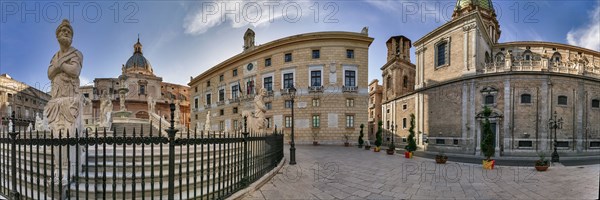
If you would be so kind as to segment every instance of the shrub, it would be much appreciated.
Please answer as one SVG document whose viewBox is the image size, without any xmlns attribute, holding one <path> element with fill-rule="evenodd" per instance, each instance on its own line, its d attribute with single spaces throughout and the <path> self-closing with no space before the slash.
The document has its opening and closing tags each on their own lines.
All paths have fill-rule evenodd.
<svg viewBox="0 0 600 200">
<path fill-rule="evenodd" d="M 409 132 L 408 140 L 408 144 L 405 149 L 410 152 L 412 152 L 416 150 L 417 148 L 415 138 L 415 134 L 414 130 L 415 122 L 414 123 L 415 118 L 414 114 L 411 114 L 410 117 L 411 118 Z"/>
<path fill-rule="evenodd" d="M 363 136 L 364 136 L 363 132 L 364 124 L 361 124 L 360 127 L 360 132 L 358 140 L 358 143 L 361 147 L 364 143 Z"/>
<path fill-rule="evenodd" d="M 378 123 L 378 130 L 376 134 L 376 138 L 375 145 L 378 147 L 380 147 L 382 143 L 382 127 L 383 123 L 384 122 L 380 121 Z"/>
<path fill-rule="evenodd" d="M 486 106 L 483 112 L 484 118 L 483 133 L 482 138 L 483 136 L 483 140 L 480 147 L 483 153 L 487 160 L 491 160 L 489 159 L 495 154 L 495 150 L 493 144 L 493 133 L 491 129 L 490 120 L 489 122 L 489 117 L 491 114 L 491 109 Z"/>
</svg>

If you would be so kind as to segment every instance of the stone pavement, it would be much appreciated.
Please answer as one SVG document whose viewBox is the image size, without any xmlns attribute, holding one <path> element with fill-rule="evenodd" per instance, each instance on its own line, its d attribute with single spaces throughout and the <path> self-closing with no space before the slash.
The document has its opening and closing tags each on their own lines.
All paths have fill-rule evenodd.
<svg viewBox="0 0 600 200">
<path fill-rule="evenodd" d="M 434 160 L 416 157 L 412 159 L 407 159 L 400 155 L 386 155 L 385 151 L 377 153 L 353 147 L 333 146 L 310 146 L 298 145 L 297 150 L 297 165 L 291 166 L 286 164 L 277 175 L 258 190 L 243 198 L 248 200 L 257 199 L 597 199 L 599 195 L 599 187 L 600 165 L 590 165 L 570 167 L 559 165 L 551 166 L 547 172 L 536 172 L 532 165 L 528 167 L 496 166 L 494 170 L 482 170 L 481 164 L 474 164 L 450 162 L 444 165 L 436 164 Z M 289 148 L 287 144 L 285 157 L 289 161 Z"/>
</svg>

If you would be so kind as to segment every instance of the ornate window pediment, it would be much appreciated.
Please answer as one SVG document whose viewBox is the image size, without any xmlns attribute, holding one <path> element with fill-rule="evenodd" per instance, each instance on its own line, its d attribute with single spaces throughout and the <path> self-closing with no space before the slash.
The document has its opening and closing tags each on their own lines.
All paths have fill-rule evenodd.
<svg viewBox="0 0 600 200">
<path fill-rule="evenodd" d="M 482 96 L 482 102 L 483 106 L 497 107 L 497 103 L 496 99 L 498 98 L 498 89 L 497 89 L 493 87 L 485 87 L 480 91 Z"/>
</svg>

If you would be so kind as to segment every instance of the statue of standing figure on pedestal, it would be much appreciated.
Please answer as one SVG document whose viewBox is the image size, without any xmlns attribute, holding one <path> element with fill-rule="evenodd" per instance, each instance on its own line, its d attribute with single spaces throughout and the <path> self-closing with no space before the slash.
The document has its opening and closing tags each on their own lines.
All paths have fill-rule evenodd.
<svg viewBox="0 0 600 200">
<path fill-rule="evenodd" d="M 147 100 L 148 108 L 148 112 L 151 113 L 155 113 L 155 106 L 156 102 L 153 98 L 152 96 L 148 96 Z"/>
<path fill-rule="evenodd" d="M 505 69 L 510 71 L 512 67 L 512 58 L 513 60 L 511 52 L 507 50 L 507 53 L 505 59 Z"/>
<path fill-rule="evenodd" d="M 205 123 L 204 128 L 205 131 L 209 131 L 211 130 L 210 125 L 210 111 L 207 111 L 206 119 Z"/>
<path fill-rule="evenodd" d="M 265 121 L 266 121 L 265 117 L 266 107 L 264 102 L 263 99 L 266 95 L 266 90 L 263 88 L 261 88 L 259 93 L 255 96 L 254 101 L 254 108 L 255 108 L 254 112 L 247 111 L 243 111 L 242 116 L 247 117 L 247 125 L 248 131 L 263 133 L 265 130 Z"/>
<path fill-rule="evenodd" d="M 110 98 L 107 93 L 103 93 L 100 100 L 100 114 L 99 127 L 105 127 L 110 129 L 110 122 L 112 114 L 113 108 L 112 100 Z"/>
<path fill-rule="evenodd" d="M 55 34 L 61 48 L 53 57 L 48 68 L 48 77 L 51 82 L 51 95 L 52 97 L 45 107 L 44 112 L 48 121 L 48 125 L 53 134 L 52 137 L 58 138 L 60 133 L 64 139 L 69 133 L 69 137 L 73 138 L 82 127 L 81 120 L 81 115 L 83 98 L 79 91 L 80 81 L 79 76 L 82 69 L 83 57 L 81 52 L 71 46 L 73 37 L 73 29 L 68 20 L 64 19 L 57 28 Z M 66 173 L 67 166 L 70 164 L 74 167 L 75 163 L 70 161 L 74 161 L 73 151 L 71 154 L 73 158 L 68 157 L 67 150 L 72 151 L 73 149 L 63 147 L 60 151 L 56 150 L 54 157 L 56 166 L 53 179 L 59 181 L 58 184 L 66 184 L 67 177 L 74 175 L 74 170 L 71 170 L 71 174 Z M 59 180 L 58 173 L 58 169 L 64 169 L 62 180 Z M 62 155 L 62 160 L 59 160 L 60 155 Z"/>
</svg>

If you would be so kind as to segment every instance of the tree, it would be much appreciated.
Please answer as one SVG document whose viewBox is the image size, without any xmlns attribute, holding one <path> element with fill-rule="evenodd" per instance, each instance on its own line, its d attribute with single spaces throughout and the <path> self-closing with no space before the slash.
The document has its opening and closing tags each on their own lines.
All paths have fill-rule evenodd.
<svg viewBox="0 0 600 200">
<path fill-rule="evenodd" d="M 384 122 L 380 121 L 378 123 L 378 130 L 376 134 L 376 139 L 375 143 L 376 147 L 380 147 L 382 144 L 382 127 L 383 123 Z"/>
<path fill-rule="evenodd" d="M 495 154 L 495 150 L 493 144 L 493 134 L 490 123 L 489 118 L 491 114 L 491 109 L 486 106 L 484 109 L 483 113 L 484 117 L 483 132 L 482 137 L 483 137 L 483 141 L 481 142 L 481 146 L 480 146 L 483 153 L 487 160 L 491 160 L 489 159 Z"/>
<path fill-rule="evenodd" d="M 409 132 L 408 140 L 408 144 L 405 148 L 407 151 L 412 152 L 416 150 L 417 148 L 415 138 L 415 134 L 414 130 L 415 122 L 414 123 L 415 118 L 414 114 L 411 114 L 410 117 L 411 118 Z"/>
<path fill-rule="evenodd" d="M 364 124 L 361 124 L 360 127 L 360 132 L 359 136 L 358 141 L 359 146 L 362 146 L 364 142 L 363 137 L 364 136 L 363 132 Z"/>
</svg>

